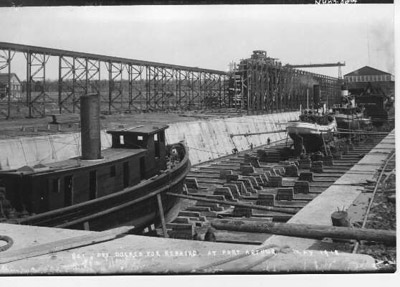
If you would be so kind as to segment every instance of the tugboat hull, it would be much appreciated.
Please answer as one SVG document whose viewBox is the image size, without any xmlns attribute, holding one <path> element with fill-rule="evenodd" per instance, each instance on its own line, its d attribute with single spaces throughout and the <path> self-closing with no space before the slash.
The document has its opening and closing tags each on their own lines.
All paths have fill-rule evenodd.
<svg viewBox="0 0 400 287">
<path fill-rule="evenodd" d="M 183 190 L 183 186 L 185 178 L 190 169 L 190 163 L 186 150 L 184 159 L 174 168 L 161 175 L 145 181 L 135 186 L 127 188 L 119 192 L 71 206 L 43 213 L 25 218 L 18 222 L 21 224 L 76 229 L 87 229 L 100 231 L 125 225 L 134 226 L 134 232 L 138 233 L 152 224 L 157 225 L 160 223 L 160 211 L 157 199 L 157 193 L 161 198 L 162 206 L 165 217 L 171 217 L 170 213 L 179 201 L 179 198 L 165 194 L 168 193 L 180 194 Z"/>
<path fill-rule="evenodd" d="M 334 121 L 328 125 L 319 125 L 314 123 L 300 122 L 290 122 L 287 127 L 287 131 L 289 135 L 294 142 L 295 146 L 299 144 L 303 145 L 307 153 L 319 151 L 324 145 L 324 141 L 326 142 L 333 139 L 333 134 L 336 130 L 337 123 Z"/>
<path fill-rule="evenodd" d="M 337 123 L 337 127 L 343 129 L 362 129 L 366 128 L 371 125 L 372 121 L 368 118 L 360 117 L 353 118 L 349 117 L 346 115 L 341 116 L 339 115 L 335 115 L 335 116 Z"/>
</svg>

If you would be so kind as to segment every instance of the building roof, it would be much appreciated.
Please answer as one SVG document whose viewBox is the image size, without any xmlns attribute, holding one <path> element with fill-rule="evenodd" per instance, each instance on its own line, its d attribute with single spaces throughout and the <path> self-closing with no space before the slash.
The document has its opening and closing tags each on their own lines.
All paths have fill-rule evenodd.
<svg viewBox="0 0 400 287">
<path fill-rule="evenodd" d="M 360 76 L 377 75 L 390 75 L 392 74 L 376 69 L 369 66 L 364 66 L 364 67 L 344 75 L 344 77 L 349 76 Z"/>
<path fill-rule="evenodd" d="M 0 83 L 7 84 L 8 82 L 8 73 L 0 73 Z M 11 75 L 12 78 L 13 76 L 17 79 L 20 84 L 21 84 L 21 82 L 17 75 L 14 73 L 9 74 Z"/>
</svg>

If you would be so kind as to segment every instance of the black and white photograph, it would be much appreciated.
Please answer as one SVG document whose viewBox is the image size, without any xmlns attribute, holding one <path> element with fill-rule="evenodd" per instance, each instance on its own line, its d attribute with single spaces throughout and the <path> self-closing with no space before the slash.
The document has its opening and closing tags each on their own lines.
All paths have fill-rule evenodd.
<svg viewBox="0 0 400 287">
<path fill-rule="evenodd" d="M 260 1 L 256 3 L 188 3 L 184 1 L 130 4 L 95 1 L 80 4 L 24 1 L 0 1 L 0 281 L 26 275 L 71 278 L 88 276 L 107 281 L 109 276 L 122 276 L 127 279 L 136 275 L 154 276 L 163 286 L 163 278 L 184 276 L 188 285 L 199 286 L 190 278 L 251 278 L 256 275 L 261 282 L 286 276 L 294 285 L 299 275 L 303 279 L 318 276 L 325 286 L 332 286 L 329 278 L 351 274 L 363 281 L 370 275 L 391 276 L 397 271 L 396 233 L 395 74 L 395 29 L 399 21 L 394 17 L 399 3 L 359 0 L 316 1 Z"/>
</svg>

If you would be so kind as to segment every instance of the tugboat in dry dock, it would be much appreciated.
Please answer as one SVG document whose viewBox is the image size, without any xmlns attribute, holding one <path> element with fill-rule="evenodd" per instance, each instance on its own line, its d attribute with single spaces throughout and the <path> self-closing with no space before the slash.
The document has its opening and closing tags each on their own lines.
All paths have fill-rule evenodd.
<svg viewBox="0 0 400 287">
<path fill-rule="evenodd" d="M 365 117 L 364 112 L 365 108 L 361 106 L 356 106 L 355 99 L 350 96 L 346 87 L 342 87 L 342 103 L 338 105 L 334 105 L 332 109 L 339 129 L 352 130 L 358 130 L 370 127 L 371 125 L 371 118 Z"/>
<path fill-rule="evenodd" d="M 101 152 L 99 112 L 100 106 L 98 95 L 90 94 L 81 97 L 81 120 L 82 156 L 48 164 L 0 172 L 0 187 L 4 193 L 1 217 L 5 216 L 6 220 L 22 224 L 65 228 L 99 230 L 103 230 L 125 225 L 135 226 L 134 232 L 140 232 L 146 227 L 160 222 L 160 211 L 163 210 L 163 215 L 171 211 L 179 199 L 165 193 L 182 193 L 185 178 L 191 167 L 186 147 L 180 143 L 167 147 L 165 140 L 165 131 L 169 126 L 139 126 L 128 129 L 108 131 L 112 138 L 112 147 Z M 9 207 L 7 212 L 4 201 Z M 166 159 L 171 150 L 171 156 Z"/>
<path fill-rule="evenodd" d="M 299 155 L 302 153 L 309 153 L 316 152 L 321 150 L 327 141 L 333 140 L 333 134 L 337 128 L 337 124 L 334 116 L 326 114 L 322 115 L 314 112 L 310 110 L 304 110 L 300 117 L 300 121 L 289 122 L 286 127 L 288 135 L 291 137 L 294 142 L 294 149 L 295 155 Z"/>
</svg>

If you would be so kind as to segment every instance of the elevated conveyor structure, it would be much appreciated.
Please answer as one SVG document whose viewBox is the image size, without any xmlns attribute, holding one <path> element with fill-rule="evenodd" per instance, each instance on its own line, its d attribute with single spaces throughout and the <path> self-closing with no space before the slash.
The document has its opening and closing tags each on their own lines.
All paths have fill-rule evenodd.
<svg viewBox="0 0 400 287">
<path fill-rule="evenodd" d="M 27 117 L 46 115 L 51 104 L 56 104 L 60 113 L 73 113 L 79 111 L 79 96 L 88 93 L 100 93 L 102 100 L 102 110 L 109 113 L 122 112 L 147 111 L 178 109 L 201 109 L 206 108 L 209 102 L 217 103 L 215 107 L 225 107 L 227 102 L 225 93 L 228 74 L 222 71 L 131 59 L 42 47 L 0 42 L 0 72 L 6 71 L 10 75 L 12 62 L 15 53 L 23 53 L 26 60 L 26 76 L 25 99 L 24 104 L 28 106 Z M 47 83 L 46 68 L 50 57 L 58 58 L 58 91 L 50 94 Z M 104 68 L 108 74 L 108 88 L 101 87 L 101 72 Z M 12 100 L 10 96 L 2 101 L 7 103 L 7 117 L 12 116 Z"/>
<path fill-rule="evenodd" d="M 104 114 L 161 111 L 204 110 L 225 110 L 232 109 L 244 111 L 248 114 L 267 113 L 298 110 L 300 106 L 317 105 L 321 96 L 329 99 L 330 104 L 339 100 L 340 90 L 337 78 L 311 73 L 283 66 L 272 58 L 267 57 L 265 51 L 255 51 L 250 59 L 242 60 L 237 67 L 231 72 L 132 59 L 43 47 L 0 42 L 0 73 L 8 75 L 7 88 L 12 86 L 11 75 L 16 74 L 21 80 L 21 90 L 18 97 L 2 86 L 0 92 L 0 117 L 10 118 L 15 116 L 42 117 L 47 115 L 79 112 L 79 99 L 81 95 L 89 93 L 99 93 L 101 97 L 101 109 Z M 26 72 L 16 71 L 15 58 L 22 58 L 20 54 L 23 54 L 26 66 Z M 48 81 L 58 73 L 57 81 Z M 51 64 L 57 65 L 56 74 Z"/>
</svg>

